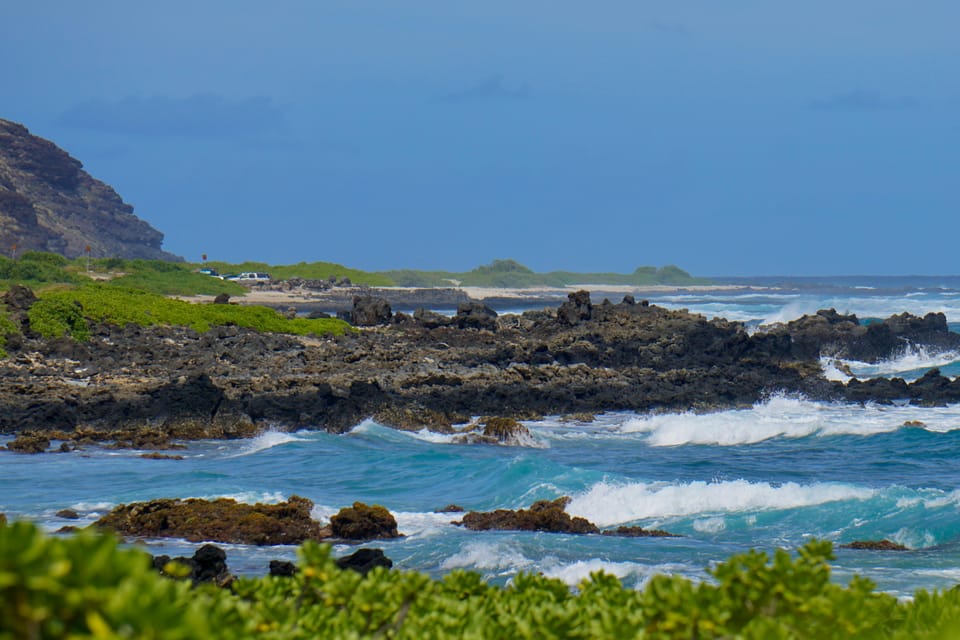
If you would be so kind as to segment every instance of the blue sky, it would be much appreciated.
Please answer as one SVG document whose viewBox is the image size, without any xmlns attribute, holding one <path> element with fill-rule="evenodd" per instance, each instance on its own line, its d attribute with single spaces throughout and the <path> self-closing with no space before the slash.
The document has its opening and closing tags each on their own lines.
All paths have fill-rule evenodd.
<svg viewBox="0 0 960 640">
<path fill-rule="evenodd" d="M 78 2 L 33 0 L 5 7 L 0 25 L 0 117 L 21 122 L 74 154 L 93 175 L 113 185 L 138 215 L 166 234 L 164 248 L 191 259 L 258 259 L 276 263 L 327 260 L 367 269 L 414 268 L 465 270 L 497 258 L 514 258 L 536 269 L 631 271 L 639 265 L 677 264 L 698 275 L 960 273 L 956 257 L 960 220 L 960 3 L 943 1 L 760 2 L 754 0 L 590 3 L 553 1 L 459 3 L 442 0 L 402 2 L 336 1 Z"/>
</svg>

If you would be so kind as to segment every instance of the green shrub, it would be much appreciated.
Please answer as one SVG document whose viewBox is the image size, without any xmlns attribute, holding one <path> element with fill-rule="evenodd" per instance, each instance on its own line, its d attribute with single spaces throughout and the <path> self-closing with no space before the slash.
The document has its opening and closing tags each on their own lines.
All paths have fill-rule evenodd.
<svg viewBox="0 0 960 640">
<path fill-rule="evenodd" d="M 69 262 L 67 258 L 59 254 L 46 252 L 34 251 L 28 251 L 21 255 L 19 260 L 23 262 L 29 262 L 54 267 L 65 267 Z"/>
<path fill-rule="evenodd" d="M 46 536 L 32 524 L 16 522 L 9 526 L 0 526 L 0 638 L 229 638 L 242 636 L 231 632 L 241 626 L 236 616 L 244 608 L 238 600 L 224 608 L 224 595 L 205 591 L 191 591 L 187 583 L 163 579 L 152 569 L 149 556 L 140 550 L 120 550 L 112 537 L 84 532 L 66 539 Z"/>
<path fill-rule="evenodd" d="M 4 358 L 8 355 L 4 349 L 7 341 L 7 337 L 14 334 L 19 333 L 18 327 L 10 320 L 5 311 L 3 305 L 0 305 L 0 358 Z"/>
<path fill-rule="evenodd" d="M 59 255 L 37 252 L 29 252 L 16 261 L 0 256 L 0 284 L 7 283 L 17 283 L 32 286 L 55 283 L 75 283 L 80 281 L 79 277 L 65 269 L 66 259 Z"/>
<path fill-rule="evenodd" d="M 200 332 L 208 331 L 212 326 L 233 325 L 250 328 L 263 332 L 286 333 L 300 335 L 343 334 L 350 326 L 338 319 L 286 318 L 274 310 L 266 307 L 241 305 L 194 304 L 139 290 L 122 288 L 105 284 L 90 284 L 78 288 L 43 292 L 29 312 L 31 327 L 45 337 L 68 335 L 83 341 L 90 335 L 85 319 L 123 326 L 132 323 L 142 326 L 163 325 L 188 326 Z"/>
<path fill-rule="evenodd" d="M 522 573 L 506 588 L 487 585 L 476 572 L 455 571 L 436 581 L 422 573 L 376 568 L 366 576 L 336 567 L 330 546 L 309 542 L 299 549 L 299 572 L 292 577 L 239 578 L 230 590 L 189 587 L 189 583 L 162 577 L 151 568 L 148 555 L 137 549 L 120 549 L 112 537 L 85 532 L 69 537 L 48 537 L 32 524 L 20 522 L 7 526 L 0 523 L 0 638 L 303 638 L 659 638 L 816 638 L 955 638 L 960 630 L 960 594 L 955 590 L 939 593 L 918 592 L 911 602 L 899 602 L 891 596 L 874 592 L 871 582 L 857 578 L 846 588 L 829 581 L 830 543 L 810 542 L 794 558 L 781 550 L 771 560 L 763 553 L 752 552 L 734 557 L 712 571 L 715 583 L 695 583 L 677 576 L 656 576 L 642 592 L 625 588 L 616 577 L 596 572 L 574 592 L 558 580 Z"/>
<path fill-rule="evenodd" d="M 52 338 L 68 336 L 80 341 L 86 341 L 90 338 L 89 328 L 84 316 L 82 307 L 75 301 L 66 296 L 49 295 L 41 298 L 30 307 L 28 314 L 31 328 L 45 338 Z"/>
</svg>

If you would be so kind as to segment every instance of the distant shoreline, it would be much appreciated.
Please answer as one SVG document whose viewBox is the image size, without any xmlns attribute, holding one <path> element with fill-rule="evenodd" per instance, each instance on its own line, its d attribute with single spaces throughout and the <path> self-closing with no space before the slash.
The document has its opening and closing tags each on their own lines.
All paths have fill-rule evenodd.
<svg viewBox="0 0 960 640">
<path fill-rule="evenodd" d="M 596 298 L 611 297 L 618 303 L 626 294 L 638 298 L 676 293 L 705 293 L 759 291 L 776 291 L 775 287 L 757 287 L 746 285 L 649 285 L 645 286 L 582 284 L 563 287 L 503 288 L 470 286 L 441 288 L 418 287 L 341 287 L 325 290 L 294 289 L 288 290 L 255 287 L 243 296 L 230 297 L 233 303 L 266 306 L 281 310 L 293 308 L 301 312 L 319 310 L 350 309 L 354 296 L 377 296 L 386 298 L 396 310 L 411 310 L 421 307 L 455 308 L 459 303 L 471 301 L 506 304 L 514 302 L 525 305 L 554 305 L 566 299 L 568 294 L 580 290 L 590 291 Z M 196 303 L 212 303 L 215 297 L 211 295 L 174 296 L 178 299 Z"/>
</svg>

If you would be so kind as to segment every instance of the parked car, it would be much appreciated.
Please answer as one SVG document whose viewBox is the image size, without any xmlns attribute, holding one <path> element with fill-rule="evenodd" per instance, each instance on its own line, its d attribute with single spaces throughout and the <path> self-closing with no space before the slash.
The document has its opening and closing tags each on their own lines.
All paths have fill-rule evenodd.
<svg viewBox="0 0 960 640">
<path fill-rule="evenodd" d="M 215 269 L 209 268 L 203 268 L 198 270 L 198 273 L 209 276 L 218 278 L 223 279 L 223 278 Z"/>
<path fill-rule="evenodd" d="M 271 278 L 270 274 L 262 272 L 243 272 L 239 274 L 227 276 L 224 278 L 238 282 L 270 282 L 272 278 Z"/>
</svg>

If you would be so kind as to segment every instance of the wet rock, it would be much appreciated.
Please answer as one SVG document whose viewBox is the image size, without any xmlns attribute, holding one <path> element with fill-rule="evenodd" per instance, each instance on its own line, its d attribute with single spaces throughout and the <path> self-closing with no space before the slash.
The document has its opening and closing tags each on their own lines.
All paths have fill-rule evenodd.
<svg viewBox="0 0 960 640">
<path fill-rule="evenodd" d="M 351 323 L 357 326 L 368 326 L 385 325 L 390 323 L 392 316 L 392 311 L 390 305 L 384 298 L 369 296 L 355 296 L 353 299 L 353 305 L 350 315 Z"/>
<path fill-rule="evenodd" d="M 496 331 L 498 313 L 484 304 L 479 302 L 466 302 L 458 305 L 456 315 L 453 321 L 458 327 L 462 329 L 466 328 L 481 329 Z"/>
<path fill-rule="evenodd" d="M 288 501 L 270 505 L 259 504 L 249 505 L 225 498 L 210 501 L 199 499 L 162 499 L 119 506 L 93 524 L 98 527 L 112 530 L 120 534 L 147 537 L 174 537 L 188 540 L 261 545 L 286 544 L 298 544 L 309 539 L 322 539 L 330 535 L 309 515 L 314 503 L 306 498 L 291 496 Z"/>
<path fill-rule="evenodd" d="M 560 422 L 565 423 L 591 423 L 596 420 L 596 416 L 593 413 L 579 413 L 567 414 L 560 417 Z"/>
<path fill-rule="evenodd" d="M 456 436 L 452 442 L 459 444 L 489 444 L 507 446 L 536 446 L 537 444 L 527 428 L 512 418 L 506 417 L 492 417 L 484 419 L 482 423 Z"/>
<path fill-rule="evenodd" d="M 56 515 L 57 517 L 67 519 L 79 519 L 79 515 L 77 511 L 67 508 L 69 509 L 63 509 L 57 512 Z"/>
<path fill-rule="evenodd" d="M 588 320 L 591 318 L 593 308 L 590 299 L 590 292 L 583 290 L 568 294 L 568 300 L 561 304 L 557 312 L 557 319 L 561 324 L 573 326 Z"/>
<path fill-rule="evenodd" d="M 798 359 L 815 359 L 821 355 L 833 355 L 844 358 L 866 362 L 875 362 L 894 357 L 914 345 L 923 345 L 936 351 L 955 350 L 960 348 L 960 335 L 949 331 L 945 315 L 941 313 L 929 313 L 922 318 L 906 313 L 892 316 L 881 322 L 862 325 L 855 314 L 846 315 L 837 313 L 835 309 L 825 309 L 811 315 L 806 315 L 783 326 L 773 329 L 773 333 L 788 334 L 791 339 L 791 356 Z"/>
<path fill-rule="evenodd" d="M 497 417 L 487 418 L 484 424 L 483 436 L 487 438 L 491 438 L 502 444 L 518 444 L 524 439 L 530 439 L 531 435 L 528 429 L 512 418 Z"/>
<path fill-rule="evenodd" d="M 847 549 L 864 550 L 889 551 L 908 551 L 909 549 L 903 545 L 886 539 L 872 541 L 855 541 L 848 544 L 839 545 L 839 548 Z"/>
<path fill-rule="evenodd" d="M 446 414 L 419 406 L 390 406 L 380 410 L 372 416 L 377 423 L 394 428 L 409 431 L 418 431 L 425 428 L 438 433 L 453 433 L 451 417 Z"/>
<path fill-rule="evenodd" d="M 601 532 L 603 536 L 626 537 L 681 537 L 676 534 L 673 534 L 663 530 L 657 529 L 647 529 L 637 526 L 620 526 L 613 530 L 605 530 Z"/>
<path fill-rule="evenodd" d="M 176 455 L 164 454 L 157 452 L 152 452 L 139 455 L 140 458 L 158 460 L 182 460 L 185 458 L 181 455 Z"/>
<path fill-rule="evenodd" d="M 369 506 L 361 502 L 354 502 L 352 507 L 343 508 L 335 515 L 331 517 L 331 530 L 334 537 L 351 540 L 389 539 L 400 537 L 394 516 L 385 508 L 379 505 Z"/>
<path fill-rule="evenodd" d="M 450 504 L 446 506 L 441 508 L 436 511 L 438 513 L 461 513 L 465 511 L 464 507 L 454 504 Z"/>
<path fill-rule="evenodd" d="M 12 441 L 7 444 L 7 449 L 19 453 L 32 454 L 43 453 L 50 447 L 50 439 L 42 434 L 31 432 L 25 432 L 20 434 Z"/>
<path fill-rule="evenodd" d="M 235 578 L 229 571 L 226 561 L 226 552 L 221 548 L 211 544 L 205 544 L 195 551 L 194 555 L 190 558 L 184 557 L 171 558 L 166 555 L 155 556 L 152 561 L 155 569 L 168 576 L 177 577 L 176 573 L 169 575 L 166 571 L 168 563 L 174 562 L 187 568 L 189 571 L 188 576 L 194 584 L 207 583 L 212 583 L 219 587 L 228 587 Z"/>
<path fill-rule="evenodd" d="M 421 308 L 415 310 L 412 317 L 415 322 L 424 328 L 431 329 L 448 326 L 452 324 L 453 320 L 445 315 L 425 309 Z"/>
<path fill-rule="evenodd" d="M 349 555 L 336 560 L 336 565 L 341 569 L 349 569 L 357 572 L 365 576 L 367 574 L 376 567 L 392 568 L 393 564 L 392 560 L 385 556 L 381 549 L 375 549 L 363 548 Z"/>
<path fill-rule="evenodd" d="M 957 402 L 960 398 L 960 383 L 943 376 L 939 368 L 932 368 L 921 377 L 909 385 L 909 392 L 912 399 L 918 403 L 928 405 L 939 405 Z"/>
<path fill-rule="evenodd" d="M 281 560 L 271 560 L 269 564 L 269 575 L 273 576 L 288 577 L 292 577 L 298 572 L 298 568 L 294 562 Z"/>
<path fill-rule="evenodd" d="M 582 517 L 572 517 L 564 511 L 570 501 L 570 497 L 562 497 L 552 501 L 537 501 L 529 509 L 511 510 L 498 510 L 491 512 L 468 512 L 459 524 L 471 530 L 502 530 L 541 531 L 578 534 L 600 533 L 598 527 Z"/>
</svg>

